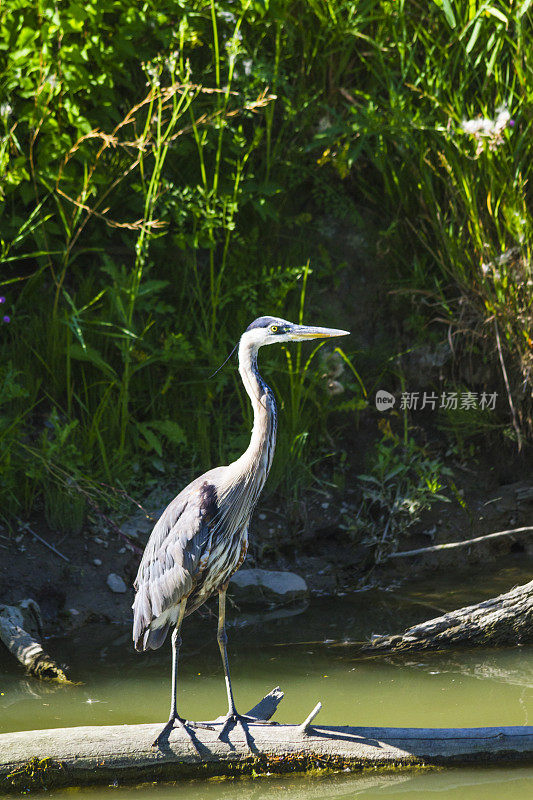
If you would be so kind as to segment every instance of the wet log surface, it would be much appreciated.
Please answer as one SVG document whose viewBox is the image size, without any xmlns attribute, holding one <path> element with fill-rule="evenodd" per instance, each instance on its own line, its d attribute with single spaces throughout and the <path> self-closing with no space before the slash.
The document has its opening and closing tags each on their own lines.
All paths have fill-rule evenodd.
<svg viewBox="0 0 533 800">
<path fill-rule="evenodd" d="M 514 588 L 508 592 L 477 604 L 464 607 L 416 625 L 399 634 L 389 635 L 377 635 L 363 648 L 365 652 L 390 653 L 442 649 L 457 646 L 504 646 L 533 643 L 533 580 L 528 583 Z"/>
<path fill-rule="evenodd" d="M 194 745 L 184 731 L 175 728 L 167 741 L 155 749 L 151 744 L 161 729 L 161 723 L 97 727 L 83 727 L 21 732 L 0 735 L 0 793 L 26 792 L 46 788 L 116 783 L 122 785 L 148 781 L 205 778 L 216 776 L 294 772 L 319 769 L 358 770 L 369 767 L 406 768 L 441 765 L 512 763 L 533 763 L 533 726 L 459 729 L 380 728 L 341 726 L 319 726 L 314 723 L 318 705 L 301 725 L 248 724 L 248 743 L 242 728 L 234 727 L 223 741 L 218 738 L 222 723 L 218 720 L 210 723 L 211 729 L 193 729 Z M 267 716 L 274 712 L 283 694 L 275 690 L 252 710 L 252 716 Z"/>
<path fill-rule="evenodd" d="M 26 599 L 15 605 L 0 605 L 0 640 L 26 670 L 28 674 L 41 679 L 57 681 L 64 684 L 69 682 L 63 670 L 44 650 L 39 640 L 42 627 L 39 605 L 32 599 Z"/>
</svg>

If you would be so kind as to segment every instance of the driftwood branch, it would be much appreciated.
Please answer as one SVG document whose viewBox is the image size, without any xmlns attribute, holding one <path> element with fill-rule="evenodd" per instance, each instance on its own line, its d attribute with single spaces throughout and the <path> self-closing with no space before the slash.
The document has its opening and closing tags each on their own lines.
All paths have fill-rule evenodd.
<svg viewBox="0 0 533 800">
<path fill-rule="evenodd" d="M 474 605 L 467 606 L 414 626 L 398 635 L 377 635 L 364 647 L 364 651 L 385 653 L 446 648 L 452 646 L 461 646 L 484 645 L 494 646 L 523 644 L 533 642 L 533 580 L 506 593 Z"/>
<path fill-rule="evenodd" d="M 28 673 L 38 678 L 57 681 L 63 683 L 69 683 L 63 670 L 44 650 L 38 639 L 42 629 L 39 605 L 33 599 L 25 599 L 15 606 L 0 605 L 0 639 L 11 653 L 25 668 Z"/>
<path fill-rule="evenodd" d="M 533 526 L 526 526 L 492 533 L 466 540 L 444 543 L 411 550 L 392 553 L 388 555 L 388 559 L 407 557 L 450 549 L 463 547 L 510 535 L 526 532 L 533 532 Z"/>
<path fill-rule="evenodd" d="M 50 543 L 45 539 L 32 530 L 28 523 L 24 523 L 19 520 L 19 526 L 21 530 L 30 534 L 37 540 L 44 545 L 55 554 L 66 562 L 70 564 L 70 559 L 62 554 L 55 546 Z"/>
<path fill-rule="evenodd" d="M 167 743 L 155 750 L 151 745 L 161 728 L 161 724 L 66 728 L 53 730 L 18 732 L 0 735 L 0 792 L 6 793 L 106 783 L 130 784 L 145 781 L 205 778 L 216 776 L 289 772 L 321 769 L 358 770 L 368 767 L 475 764 L 491 765 L 495 762 L 533 763 L 533 727 L 501 727 L 464 729 L 360 728 L 345 726 L 311 726 L 312 720 L 319 709 L 317 705 L 302 725 L 249 724 L 248 729 L 253 747 L 249 749 L 242 729 L 235 727 L 223 741 L 217 738 L 222 721 L 209 722 L 210 729 L 194 728 L 194 746 L 186 733 L 180 729 L 173 730 Z M 283 694 L 275 689 L 249 713 L 273 714 Z"/>
</svg>

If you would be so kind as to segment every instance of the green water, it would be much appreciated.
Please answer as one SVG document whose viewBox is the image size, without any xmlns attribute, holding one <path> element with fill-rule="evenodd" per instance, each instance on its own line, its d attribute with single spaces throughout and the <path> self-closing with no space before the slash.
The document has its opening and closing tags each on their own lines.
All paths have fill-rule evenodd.
<svg viewBox="0 0 533 800">
<path fill-rule="evenodd" d="M 471 650 L 380 659 L 360 657 L 356 644 L 375 632 L 389 632 L 468 602 L 480 600 L 529 579 L 530 573 L 511 565 L 496 575 L 449 586 L 432 582 L 409 589 L 369 593 L 312 602 L 302 613 L 286 615 L 231 615 L 229 653 L 237 705 L 244 713 L 278 683 L 286 694 L 275 718 L 282 722 L 301 722 L 319 700 L 324 704 L 317 723 L 379 726 L 447 727 L 533 724 L 533 646 L 494 650 Z M 26 678 L 6 656 L 0 659 L 0 732 L 67 726 L 152 722 L 166 719 L 169 699 L 169 646 L 153 653 L 137 654 L 131 650 L 129 631 L 119 626 L 89 625 L 70 638 L 50 640 L 47 648 L 70 666 L 72 679 L 84 682 L 80 686 L 54 687 Z M 533 798 L 533 769 L 500 767 L 392 774 L 370 773 L 313 778 L 266 777 L 254 780 L 199 782 L 128 788 L 102 788 L 75 791 L 86 800 L 147 800 L 148 796 L 160 800 L 178 795 L 185 800 L 254 798 L 300 800 L 332 797 L 397 798 L 410 796 L 491 800 Z M 216 618 L 196 615 L 185 621 L 180 669 L 180 714 L 192 719 L 212 719 L 225 711 L 225 691 L 215 636 Z M 45 796 L 67 799 L 69 792 L 53 792 Z"/>
</svg>

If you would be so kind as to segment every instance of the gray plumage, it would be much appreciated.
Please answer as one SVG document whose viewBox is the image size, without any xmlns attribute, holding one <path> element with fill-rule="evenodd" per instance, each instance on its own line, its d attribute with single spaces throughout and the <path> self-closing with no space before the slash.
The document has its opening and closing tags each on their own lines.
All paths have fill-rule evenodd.
<svg viewBox="0 0 533 800">
<path fill-rule="evenodd" d="M 179 634 L 182 618 L 195 610 L 218 590 L 220 598 L 219 627 L 218 637 L 227 681 L 229 706 L 228 719 L 236 714 L 230 683 L 225 644 L 225 591 L 230 578 L 242 563 L 246 555 L 250 519 L 271 467 L 276 442 L 277 412 L 273 393 L 260 376 L 257 365 L 257 354 L 260 346 L 300 339 L 346 335 L 344 331 L 298 325 L 273 317 L 261 317 L 253 322 L 243 334 L 239 343 L 239 371 L 253 408 L 254 422 L 250 443 L 244 454 L 232 464 L 212 469 L 193 481 L 170 503 L 153 529 L 140 564 L 135 584 L 133 638 L 136 650 L 157 649 L 163 643 L 170 628 L 174 628 L 173 641 L 173 690 L 170 721 L 162 733 L 168 732 L 174 719 L 184 723 L 176 713 L 177 654 L 181 640 Z"/>
</svg>

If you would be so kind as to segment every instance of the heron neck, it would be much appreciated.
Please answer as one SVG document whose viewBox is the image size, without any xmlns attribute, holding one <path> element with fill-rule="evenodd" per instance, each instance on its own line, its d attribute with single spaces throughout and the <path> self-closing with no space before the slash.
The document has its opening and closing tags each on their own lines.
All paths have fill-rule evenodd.
<svg viewBox="0 0 533 800">
<path fill-rule="evenodd" d="M 249 446 L 239 460 L 247 471 L 260 475 L 262 479 L 261 488 L 269 472 L 273 457 L 276 442 L 277 422 L 277 412 L 275 400 L 272 390 L 264 381 L 259 373 L 257 363 L 257 347 L 241 341 L 239 348 L 239 371 L 246 391 L 251 400 L 254 417 L 253 429 Z"/>
</svg>

